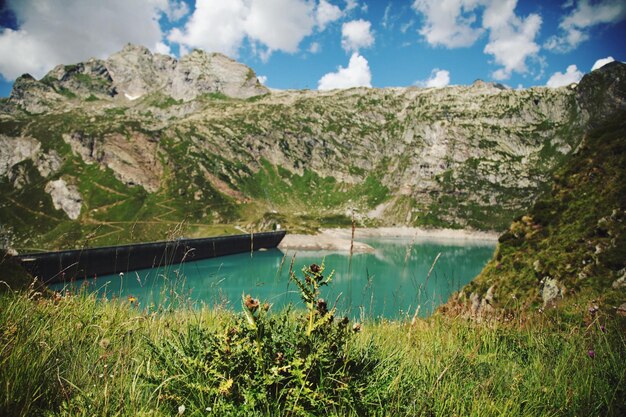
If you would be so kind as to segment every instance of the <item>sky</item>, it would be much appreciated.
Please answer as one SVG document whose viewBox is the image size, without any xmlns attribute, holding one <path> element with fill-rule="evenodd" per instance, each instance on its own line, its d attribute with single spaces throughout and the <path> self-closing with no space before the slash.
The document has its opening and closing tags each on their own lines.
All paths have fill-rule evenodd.
<svg viewBox="0 0 626 417">
<path fill-rule="evenodd" d="M 270 0 L 0 0 L 0 97 L 9 96 L 14 79 L 26 72 L 40 79 L 56 65 L 85 61 L 91 57 L 104 58 L 122 49 L 126 43 L 142 44 L 155 52 L 169 54 L 177 58 L 196 48 L 211 52 L 221 52 L 253 68 L 263 84 L 276 89 L 329 89 L 359 86 L 374 87 L 423 86 L 430 87 L 470 84 L 477 79 L 498 82 L 514 88 L 537 86 L 558 87 L 579 81 L 584 74 L 612 60 L 626 61 L 626 0 Z"/>
</svg>

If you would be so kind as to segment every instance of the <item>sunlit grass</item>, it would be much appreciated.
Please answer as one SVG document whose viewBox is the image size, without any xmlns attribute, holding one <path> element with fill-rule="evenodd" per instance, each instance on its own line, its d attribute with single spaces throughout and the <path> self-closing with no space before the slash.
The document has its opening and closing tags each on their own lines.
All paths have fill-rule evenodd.
<svg viewBox="0 0 626 417">
<path fill-rule="evenodd" d="M 348 415 L 483 415 L 533 416 L 558 415 L 623 415 L 626 360 L 625 340 L 617 319 L 595 313 L 562 314 L 558 309 L 541 314 L 488 321 L 480 323 L 463 318 L 437 315 L 425 320 L 398 322 L 365 322 L 360 333 L 351 333 L 336 356 L 365 360 L 374 367 L 363 375 L 347 369 L 342 377 L 368 383 L 355 391 L 335 389 L 322 394 L 335 400 L 325 414 Z M 183 366 L 180 373 L 167 374 L 167 369 L 178 369 L 177 361 L 214 360 L 193 349 L 182 356 L 178 351 L 195 331 L 221 338 L 229 328 L 245 328 L 243 313 L 208 308 L 192 309 L 182 305 L 176 310 L 148 313 L 125 299 L 106 301 L 90 293 L 43 298 L 31 293 L 7 293 L 0 297 L 0 415 L 171 415 L 185 405 L 184 415 L 221 415 L 246 411 L 254 415 L 285 415 L 312 412 L 277 402 L 270 407 L 256 408 L 228 396 L 228 390 L 209 398 L 216 407 L 208 405 L 199 410 L 183 395 L 174 403 L 165 396 L 167 386 L 176 380 L 201 382 L 209 386 L 221 386 L 218 376 L 185 374 Z M 285 345 L 306 339 L 304 311 L 274 312 L 270 309 L 265 325 L 283 323 L 281 332 L 270 331 L 267 335 L 281 336 Z M 174 347 L 159 351 L 173 368 L 158 362 L 154 347 L 167 345 Z M 240 379 L 239 391 L 263 390 L 262 386 L 247 386 L 245 380 Z M 246 363 L 233 363 L 231 371 L 246 368 Z M 305 360 L 313 360 L 304 352 L 299 352 Z M 357 410 L 352 405 L 357 403 L 366 408 Z M 195 343 L 202 347 L 203 339 L 197 338 Z"/>
</svg>

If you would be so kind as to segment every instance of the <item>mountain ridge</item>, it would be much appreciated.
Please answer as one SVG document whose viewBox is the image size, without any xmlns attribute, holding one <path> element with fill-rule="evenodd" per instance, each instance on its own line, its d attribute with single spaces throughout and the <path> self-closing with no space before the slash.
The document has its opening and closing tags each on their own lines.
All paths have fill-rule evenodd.
<svg viewBox="0 0 626 417">
<path fill-rule="evenodd" d="M 361 225 L 400 225 L 505 230 L 513 218 L 529 207 L 541 190 L 548 187 L 551 173 L 565 162 L 579 145 L 595 107 L 585 108 L 577 88 L 509 90 L 485 82 L 439 89 L 405 88 L 335 90 L 327 92 L 262 90 L 262 94 L 238 99 L 223 89 L 177 100 L 161 88 L 148 91 L 141 80 L 151 79 L 151 66 L 135 85 L 120 76 L 145 67 L 134 65 L 117 71 L 118 82 L 102 83 L 74 74 L 94 73 L 108 79 L 94 60 L 91 64 L 65 69 L 46 84 L 23 76 L 0 109 L 0 133 L 5 143 L 0 158 L 6 167 L 0 181 L 4 196 L 0 208 L 8 233 L 19 246 L 62 247 L 66 244 L 108 244 L 153 238 L 168 231 L 178 222 L 188 222 L 179 232 L 190 235 L 229 230 L 224 224 L 234 224 L 252 231 L 281 225 L 297 231 L 313 231 L 320 227 L 349 225 L 353 214 Z M 81 214 L 73 221 L 54 206 L 45 184 L 61 179 L 80 193 Z M 145 48 L 128 46 L 122 53 L 124 63 L 148 59 Z M 246 91 L 252 70 L 243 67 L 236 78 Z M 32 218 L 9 213 L 17 205 L 32 207 Z M 194 65 L 203 68 L 210 54 L 192 52 Z M 139 225 L 137 235 L 123 237 L 125 224 Z M 45 106 L 44 112 L 36 115 L 28 110 L 29 106 Z M 30 236 L 35 224 L 41 225 L 42 237 Z M 624 69 L 618 64 L 600 72 L 611 74 Z M 104 229 L 106 238 L 84 240 Z M 596 99 L 609 102 L 619 91 Z M 107 92 L 112 87 L 121 86 L 113 97 Z M 142 93 L 132 101 L 122 95 Z M 189 74 L 202 74 L 201 70 L 191 68 Z M 30 103 L 21 102 L 30 95 Z"/>
</svg>

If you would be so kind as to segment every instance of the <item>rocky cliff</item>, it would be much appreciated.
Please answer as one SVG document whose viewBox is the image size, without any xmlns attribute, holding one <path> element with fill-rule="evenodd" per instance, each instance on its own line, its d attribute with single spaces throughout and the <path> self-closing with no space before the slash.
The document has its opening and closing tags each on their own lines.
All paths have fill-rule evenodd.
<svg viewBox="0 0 626 417">
<path fill-rule="evenodd" d="M 573 155 L 598 105 L 619 106 L 620 88 L 603 87 L 590 92 L 576 87 L 515 90 L 480 81 L 468 86 L 456 86 L 439 89 L 405 88 L 370 89 L 358 88 L 326 92 L 306 91 L 267 91 L 250 69 L 223 56 L 196 51 L 178 60 L 130 45 L 108 59 L 56 67 L 40 81 L 26 75 L 17 80 L 10 98 L 0 103 L 0 187 L 2 191 L 0 212 L 6 232 L 19 248 L 91 244 L 158 239 L 171 230 L 189 235 L 229 231 L 225 223 L 256 231 L 278 224 L 299 230 L 350 224 L 352 214 L 363 225 L 399 224 L 504 230 L 513 218 L 523 212 L 548 185 L 551 174 Z M 54 203 L 51 184 L 61 179 L 72 194 L 73 206 Z M 624 67 L 621 63 L 595 72 L 610 80 Z M 61 208 L 81 205 L 70 212 Z"/>
</svg>

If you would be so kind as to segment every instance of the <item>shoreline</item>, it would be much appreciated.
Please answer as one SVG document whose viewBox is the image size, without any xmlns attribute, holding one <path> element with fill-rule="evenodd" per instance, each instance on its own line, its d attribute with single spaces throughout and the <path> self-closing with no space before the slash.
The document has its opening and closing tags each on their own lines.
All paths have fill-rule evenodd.
<svg viewBox="0 0 626 417">
<path fill-rule="evenodd" d="M 427 229 L 412 227 L 381 227 L 377 228 L 359 228 L 355 229 L 353 249 L 353 253 L 370 253 L 375 251 L 373 247 L 359 240 L 365 238 L 391 238 L 410 239 L 415 242 L 424 241 L 443 243 L 461 242 L 466 243 L 496 243 L 499 235 L 495 232 L 490 232 L 456 229 Z M 314 235 L 292 234 L 287 234 L 278 246 L 279 249 L 286 250 L 350 252 L 352 229 L 335 229 L 322 229 L 320 233 Z"/>
</svg>

